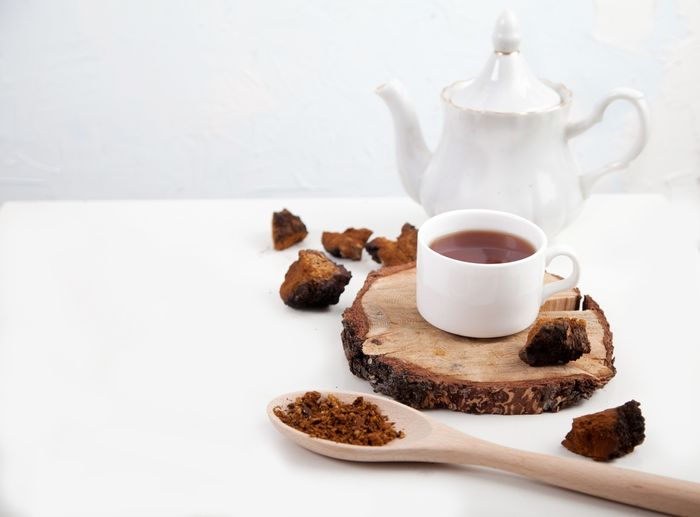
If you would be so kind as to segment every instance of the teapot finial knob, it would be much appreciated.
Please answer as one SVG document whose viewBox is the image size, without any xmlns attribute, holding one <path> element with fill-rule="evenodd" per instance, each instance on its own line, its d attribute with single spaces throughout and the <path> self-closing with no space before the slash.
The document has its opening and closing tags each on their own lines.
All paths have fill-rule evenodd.
<svg viewBox="0 0 700 517">
<path fill-rule="evenodd" d="M 520 43 L 520 34 L 518 21 L 514 13 L 510 10 L 506 9 L 501 14 L 496 22 L 493 33 L 492 39 L 494 46 L 494 50 L 501 53 L 508 54 L 519 51 Z"/>
</svg>

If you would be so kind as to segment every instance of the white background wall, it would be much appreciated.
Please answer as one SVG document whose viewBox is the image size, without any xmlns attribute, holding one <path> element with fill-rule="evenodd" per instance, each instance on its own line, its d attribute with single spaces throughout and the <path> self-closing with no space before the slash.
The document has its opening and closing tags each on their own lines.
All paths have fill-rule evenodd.
<svg viewBox="0 0 700 517">
<path fill-rule="evenodd" d="M 521 19 L 524 52 L 536 74 L 568 85 L 575 94 L 574 112 L 582 114 L 611 87 L 628 86 L 645 91 L 652 105 L 654 130 L 649 147 L 629 171 L 606 180 L 601 190 L 672 190 L 683 193 L 694 185 L 700 168 L 700 1 L 592 0 L 587 1 L 519 0 L 486 2 L 449 0 L 372 2 L 368 0 L 226 1 L 95 1 L 89 0 L 39 1 L 4 0 L 0 2 L 0 199 L 63 198 L 225 197 L 287 195 L 393 195 L 401 192 L 394 168 L 393 139 L 388 112 L 371 90 L 391 77 L 401 78 L 414 96 L 429 144 L 435 145 L 441 127 L 439 91 L 446 83 L 477 74 L 489 52 L 492 24 L 503 7 L 512 7 Z M 605 122 L 576 144 L 587 167 L 615 156 L 630 138 L 633 119 L 627 108 L 614 106 Z"/>
</svg>

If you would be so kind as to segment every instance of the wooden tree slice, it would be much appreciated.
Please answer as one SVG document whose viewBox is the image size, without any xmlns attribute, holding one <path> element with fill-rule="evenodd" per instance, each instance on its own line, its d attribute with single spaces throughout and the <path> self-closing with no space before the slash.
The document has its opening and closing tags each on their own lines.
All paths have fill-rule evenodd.
<svg viewBox="0 0 700 517">
<path fill-rule="evenodd" d="M 369 381 L 375 390 L 413 407 L 422 409 L 443 408 L 476 414 L 536 414 L 547 411 L 556 412 L 590 396 L 597 389 L 605 385 L 615 374 L 611 331 L 603 312 L 591 297 L 586 296 L 580 309 L 581 296 L 578 290 L 563 292 L 549 299 L 540 310 L 550 316 L 574 316 L 586 320 L 591 352 L 565 365 L 545 367 L 530 367 L 517 356 L 525 342 L 528 330 L 505 338 L 487 339 L 465 338 L 439 330 L 425 321 L 417 311 L 415 300 L 415 264 L 401 266 L 384 268 L 370 274 L 354 302 L 343 314 L 342 342 L 351 371 L 356 375 Z M 548 274 L 545 283 L 558 278 Z"/>
</svg>

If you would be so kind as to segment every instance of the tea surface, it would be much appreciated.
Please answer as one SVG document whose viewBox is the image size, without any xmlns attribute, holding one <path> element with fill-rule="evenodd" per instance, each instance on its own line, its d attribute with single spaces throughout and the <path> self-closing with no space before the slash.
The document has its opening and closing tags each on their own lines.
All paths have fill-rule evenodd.
<svg viewBox="0 0 700 517">
<path fill-rule="evenodd" d="M 485 264 L 496 264 L 512 262 L 523 259 L 535 253 L 535 247 L 528 241 L 518 236 L 512 234 L 494 231 L 480 230 L 466 230 L 442 236 L 433 241 L 430 246 L 434 251 L 450 258 L 466 262 Z"/>
</svg>

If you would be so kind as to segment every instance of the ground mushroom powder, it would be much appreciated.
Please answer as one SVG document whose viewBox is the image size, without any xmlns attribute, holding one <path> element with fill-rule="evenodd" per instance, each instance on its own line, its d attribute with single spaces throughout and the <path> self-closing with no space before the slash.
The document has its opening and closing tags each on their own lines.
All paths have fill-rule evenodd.
<svg viewBox="0 0 700 517">
<path fill-rule="evenodd" d="M 318 391 L 307 392 L 292 403 L 288 404 L 285 411 L 280 407 L 274 408 L 274 413 L 282 422 L 311 436 L 341 443 L 356 445 L 381 446 L 395 439 L 404 437 L 403 431 L 396 431 L 393 422 L 389 422 L 387 416 L 382 414 L 376 405 L 365 401 L 362 397 L 358 397 L 351 403 L 347 404 L 340 401 L 330 393 L 325 399 Z"/>
</svg>

